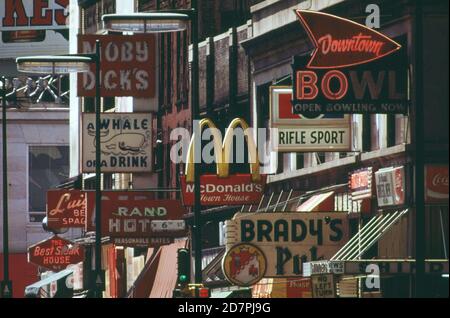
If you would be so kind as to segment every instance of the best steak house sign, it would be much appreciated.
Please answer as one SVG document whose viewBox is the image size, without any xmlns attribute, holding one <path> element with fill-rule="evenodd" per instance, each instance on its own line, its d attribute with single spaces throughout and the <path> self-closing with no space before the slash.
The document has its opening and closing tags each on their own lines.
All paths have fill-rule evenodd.
<svg viewBox="0 0 450 318">
<path fill-rule="evenodd" d="M 304 27 L 315 48 L 311 56 L 296 56 L 293 63 L 294 75 L 294 86 L 293 107 L 295 113 L 309 114 L 332 113 L 406 113 L 408 104 L 407 95 L 407 80 L 408 70 L 405 50 L 397 43 L 380 33 L 352 21 L 320 12 L 297 10 L 296 14 Z"/>
<path fill-rule="evenodd" d="M 101 45 L 101 97 L 108 97 L 124 96 L 143 97 L 155 97 L 155 36 L 148 34 L 141 34 L 132 36 L 112 35 L 78 35 L 78 42 L 79 53 L 95 53 L 95 41 L 99 38 Z M 91 65 L 91 71 L 78 75 L 78 96 L 95 96 L 95 65 Z"/>
<path fill-rule="evenodd" d="M 41 242 L 28 248 L 28 262 L 44 267 L 53 271 L 59 271 L 71 264 L 75 264 L 84 261 L 84 248 L 80 245 L 59 237 L 56 235 L 49 239 Z"/>
</svg>

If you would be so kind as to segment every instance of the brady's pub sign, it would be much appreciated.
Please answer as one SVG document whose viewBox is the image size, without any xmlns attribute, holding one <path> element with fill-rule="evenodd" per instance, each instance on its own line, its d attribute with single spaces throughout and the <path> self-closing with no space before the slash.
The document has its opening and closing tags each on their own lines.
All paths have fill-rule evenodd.
<svg viewBox="0 0 450 318">
<path fill-rule="evenodd" d="M 222 139 L 213 122 L 209 119 L 204 119 L 200 120 L 200 132 L 204 126 L 210 128 L 213 136 L 215 158 L 215 162 L 217 167 L 217 174 L 202 174 L 200 178 L 200 196 L 201 204 L 206 206 L 229 205 L 257 204 L 262 197 L 266 180 L 266 175 L 261 175 L 259 171 L 259 160 L 256 146 L 253 139 L 249 134 L 249 128 L 247 123 L 241 118 L 236 118 L 230 123 L 222 143 Z M 233 129 L 240 125 L 243 128 L 248 147 L 250 174 L 236 174 L 230 175 L 229 172 L 233 142 Z M 194 160 L 195 142 L 196 138 L 194 133 L 190 143 L 187 158 L 186 171 L 186 175 L 180 177 L 184 205 L 190 206 L 194 205 Z"/>
<path fill-rule="evenodd" d="M 237 213 L 232 220 L 226 222 L 226 245 L 227 253 L 224 259 L 223 268 L 227 278 L 234 284 L 245 286 L 254 282 L 253 277 L 260 277 L 261 270 L 264 269 L 263 277 L 297 277 L 302 275 L 303 269 L 303 263 L 332 257 L 348 240 L 349 234 L 348 216 L 341 212 L 276 212 L 274 213 Z M 253 261 L 255 266 L 231 265 L 232 260 L 240 262 L 243 256 Z M 243 249 L 235 247 L 243 244 L 250 245 Z M 268 264 L 260 264 L 265 260 Z M 245 255 L 240 255 L 241 249 Z M 258 255 L 262 253 L 264 257 Z"/>
<path fill-rule="evenodd" d="M 406 113 L 408 104 L 407 93 L 408 74 L 407 59 L 405 51 L 400 44 L 374 30 L 349 20 L 332 15 L 320 12 L 297 10 L 296 14 L 313 44 L 314 48 L 312 55 L 295 56 L 293 61 L 294 77 L 294 88 L 293 105 L 294 113 L 310 114 L 333 113 Z"/>
</svg>

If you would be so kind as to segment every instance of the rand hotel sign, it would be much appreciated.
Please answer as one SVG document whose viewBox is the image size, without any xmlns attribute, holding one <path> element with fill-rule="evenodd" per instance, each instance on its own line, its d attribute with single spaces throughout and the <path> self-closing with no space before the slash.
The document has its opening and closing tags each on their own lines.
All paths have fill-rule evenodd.
<svg viewBox="0 0 450 318">
<path fill-rule="evenodd" d="M 155 36 L 147 34 L 140 34 L 125 37 L 121 35 L 78 35 L 78 42 L 79 53 L 91 53 L 95 52 L 95 41 L 99 38 L 101 46 L 101 96 L 106 97 L 127 96 L 151 98 L 155 96 Z M 78 96 L 95 96 L 95 65 L 91 65 L 91 71 L 78 75 Z"/>
<path fill-rule="evenodd" d="M 294 86 L 293 107 L 294 113 L 310 114 L 333 113 L 360 113 L 364 114 L 375 113 L 407 113 L 408 105 L 407 87 L 408 83 L 408 71 L 406 51 L 401 45 L 382 34 L 352 21 L 320 12 L 297 10 L 296 13 L 314 46 L 314 50 L 311 55 L 296 56 L 293 61 L 294 79 Z"/>
<path fill-rule="evenodd" d="M 331 257 L 348 241 L 349 235 L 348 217 L 345 213 L 335 212 L 319 212 L 313 213 L 301 212 L 273 213 L 237 213 L 234 218 L 226 223 L 226 247 L 228 251 L 238 244 L 251 244 L 261 251 L 266 261 L 264 277 L 293 277 L 302 275 L 303 263 L 313 260 L 325 259 Z"/>
<path fill-rule="evenodd" d="M 101 167 L 103 172 L 151 172 L 152 166 L 152 118 L 150 113 L 106 113 L 102 115 L 100 132 L 101 138 Z M 95 114 L 89 113 L 84 113 L 82 119 L 82 172 L 95 172 Z"/>
</svg>

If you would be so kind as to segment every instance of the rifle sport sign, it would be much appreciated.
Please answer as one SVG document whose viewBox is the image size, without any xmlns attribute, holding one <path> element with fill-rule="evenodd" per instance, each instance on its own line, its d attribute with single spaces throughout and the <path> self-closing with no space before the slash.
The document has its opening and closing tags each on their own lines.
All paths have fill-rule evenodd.
<svg viewBox="0 0 450 318">
<path fill-rule="evenodd" d="M 152 117 L 150 113 L 104 113 L 101 117 L 101 125 L 100 129 L 101 141 L 101 168 L 103 172 L 151 172 L 152 166 Z M 82 119 L 82 172 L 87 173 L 95 172 L 95 147 L 96 143 L 95 134 L 95 114 L 89 113 L 84 113 Z"/>
</svg>

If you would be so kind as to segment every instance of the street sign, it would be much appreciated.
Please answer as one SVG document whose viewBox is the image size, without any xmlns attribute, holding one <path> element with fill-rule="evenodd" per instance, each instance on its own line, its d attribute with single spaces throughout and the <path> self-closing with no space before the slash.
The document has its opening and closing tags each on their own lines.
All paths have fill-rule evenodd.
<svg viewBox="0 0 450 318">
<path fill-rule="evenodd" d="M 336 289 L 334 281 L 334 275 L 332 274 L 321 274 L 323 275 L 318 275 L 312 276 L 311 280 L 312 282 L 312 290 L 313 298 L 335 298 L 336 296 Z"/>
<path fill-rule="evenodd" d="M 306 263 L 303 265 L 304 271 L 304 275 L 305 277 L 309 277 L 313 275 L 326 274 L 333 274 L 340 275 L 344 273 L 344 262 L 340 261 L 332 261 L 325 260 L 321 261 L 314 261 Z"/>
</svg>

